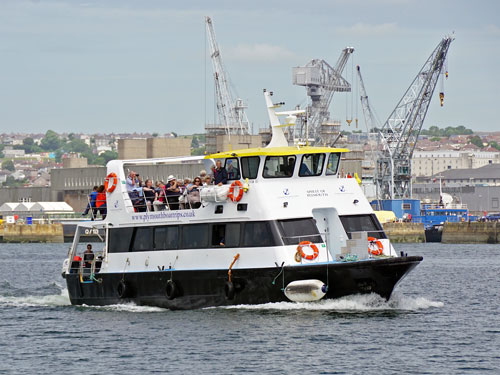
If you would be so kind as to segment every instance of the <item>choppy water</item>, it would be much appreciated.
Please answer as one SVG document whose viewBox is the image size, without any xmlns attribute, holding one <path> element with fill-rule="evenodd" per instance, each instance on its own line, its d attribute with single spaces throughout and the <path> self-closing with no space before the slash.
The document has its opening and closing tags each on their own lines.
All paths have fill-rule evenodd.
<svg viewBox="0 0 500 375">
<path fill-rule="evenodd" d="M 375 295 L 356 296 L 317 303 L 281 303 L 188 311 L 170 311 L 158 308 L 121 305 L 102 307 L 75 307 L 70 305 L 60 272 L 67 245 L 18 245 L 0 244 L 0 374 L 43 374 L 47 373 L 98 374 L 174 373 L 179 374 L 207 373 L 346 374 L 398 374 L 403 373 L 426 374 L 500 373 L 500 245 L 398 245 L 398 249 L 414 255 L 424 255 L 424 261 L 402 283 L 388 303 Z"/>
</svg>

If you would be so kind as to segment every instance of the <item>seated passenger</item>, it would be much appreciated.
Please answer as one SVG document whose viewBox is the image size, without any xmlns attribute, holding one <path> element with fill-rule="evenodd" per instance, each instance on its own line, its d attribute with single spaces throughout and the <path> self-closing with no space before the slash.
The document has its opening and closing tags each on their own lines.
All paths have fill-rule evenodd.
<svg viewBox="0 0 500 375">
<path fill-rule="evenodd" d="M 310 170 L 307 165 L 303 162 L 302 163 L 299 171 L 299 175 L 302 176 L 311 176 L 312 174 Z"/>
<path fill-rule="evenodd" d="M 200 177 L 196 177 L 193 182 L 193 184 L 190 184 L 187 188 L 188 195 L 187 193 L 188 202 L 189 206 L 196 209 L 200 207 L 201 206 L 200 191 L 200 190 L 202 186 L 202 182 Z"/>
<path fill-rule="evenodd" d="M 168 206 L 170 210 L 179 210 L 179 201 L 180 189 L 177 182 L 175 177 L 171 174 L 168 178 L 168 182 L 165 189 Z"/>
<path fill-rule="evenodd" d="M 211 177 L 207 175 L 204 180 L 203 182 L 203 186 L 208 186 L 212 184 L 212 179 Z"/>
<path fill-rule="evenodd" d="M 155 193 L 156 191 L 157 196 L 156 200 L 153 203 L 155 212 L 156 211 L 161 211 L 165 209 L 166 197 L 165 186 L 163 182 L 164 181 L 157 181 L 156 184 Z"/>
<path fill-rule="evenodd" d="M 146 202 L 147 208 L 148 211 L 152 211 L 153 206 L 153 202 L 157 199 L 157 194 L 154 188 L 153 187 L 153 183 L 151 179 L 147 179 L 145 182 L 145 185 L 142 190 L 143 190 L 144 197 Z"/>
<path fill-rule="evenodd" d="M 141 189 L 142 182 L 138 174 L 133 171 L 131 171 L 128 176 L 126 181 L 127 191 L 128 193 L 135 211 L 145 211 L 145 207 L 142 195 L 142 187 Z"/>
<path fill-rule="evenodd" d="M 228 177 L 226 169 L 222 167 L 222 164 L 220 160 L 216 160 L 216 168 L 214 172 L 214 181 L 215 185 L 222 186 L 223 184 L 227 184 L 227 179 Z"/>
</svg>

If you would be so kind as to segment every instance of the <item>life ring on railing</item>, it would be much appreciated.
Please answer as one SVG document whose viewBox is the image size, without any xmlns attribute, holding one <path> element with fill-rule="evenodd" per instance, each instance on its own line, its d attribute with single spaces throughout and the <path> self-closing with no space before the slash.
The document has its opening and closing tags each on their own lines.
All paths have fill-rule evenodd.
<svg viewBox="0 0 500 375">
<path fill-rule="evenodd" d="M 319 254 L 319 250 L 315 244 L 309 241 L 304 241 L 300 242 L 297 248 L 297 251 L 300 251 L 300 256 L 304 259 L 309 260 L 313 260 L 317 258 Z M 313 250 L 313 254 L 305 254 L 303 250 L 303 247 L 309 247 Z"/>
<path fill-rule="evenodd" d="M 382 255 L 383 253 L 383 244 L 377 239 L 373 237 L 368 237 L 368 250 L 369 254 L 374 255 Z"/>
<path fill-rule="evenodd" d="M 113 172 L 112 172 L 108 174 L 105 180 L 105 184 L 104 185 L 105 189 L 108 193 L 112 193 L 115 189 L 117 185 L 117 180 L 118 182 L 117 175 Z M 112 180 L 112 181 L 110 186 L 110 180 Z"/>
<path fill-rule="evenodd" d="M 238 179 L 231 184 L 228 195 L 228 198 L 234 202 L 238 202 L 242 199 L 244 191 L 243 186 L 243 185 Z M 237 196 L 234 196 L 234 189 L 237 185 L 239 189 L 238 188 L 239 191 Z"/>
</svg>

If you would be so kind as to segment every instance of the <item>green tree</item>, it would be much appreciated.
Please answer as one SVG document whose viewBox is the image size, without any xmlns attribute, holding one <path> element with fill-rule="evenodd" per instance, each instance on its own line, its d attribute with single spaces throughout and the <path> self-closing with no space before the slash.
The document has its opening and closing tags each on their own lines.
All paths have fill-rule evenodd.
<svg viewBox="0 0 500 375">
<path fill-rule="evenodd" d="M 48 151 L 55 151 L 61 147 L 62 146 L 62 142 L 58 134 L 52 130 L 48 130 L 45 135 L 45 136 L 41 141 L 40 145 L 43 150 Z"/>
<path fill-rule="evenodd" d="M 434 142 L 438 142 L 442 139 L 439 137 L 433 137 L 429 139 L 431 140 L 430 141 Z"/>
<path fill-rule="evenodd" d="M 65 147 L 66 151 L 71 152 L 79 153 L 90 152 L 90 148 L 83 140 L 79 139 L 72 139 L 71 141 L 67 143 L 64 147 Z"/>
<path fill-rule="evenodd" d="M 175 132 L 171 132 L 171 133 L 173 136 L 173 137 L 177 138 L 178 136 L 179 135 Z"/>
<path fill-rule="evenodd" d="M 204 155 L 206 151 L 206 147 L 201 147 L 197 148 L 192 148 L 191 151 L 191 155 L 194 156 Z"/>
<path fill-rule="evenodd" d="M 16 171 L 15 170 L 15 167 L 13 161 L 10 159 L 6 159 L 8 160 L 3 161 L 1 167 L 2 165 L 2 169 L 8 170 L 12 172 Z"/>
<path fill-rule="evenodd" d="M 199 148 L 199 143 L 198 138 L 195 134 L 192 139 L 191 146 L 191 148 Z"/>
<path fill-rule="evenodd" d="M 496 141 L 492 141 L 489 143 L 489 147 L 490 146 L 498 150 L 500 150 L 500 146 Z"/>
<path fill-rule="evenodd" d="M 156 136 L 157 138 L 159 134 L 157 132 L 153 132 L 155 133 L 152 133 L 152 137 L 156 138 Z"/>
<path fill-rule="evenodd" d="M 103 161 L 102 165 L 106 165 L 109 161 L 114 160 L 118 158 L 118 153 L 114 151 L 106 151 L 99 155 L 99 158 L 103 159 L 104 163 Z"/>
<path fill-rule="evenodd" d="M 482 139 L 478 136 L 474 136 L 469 139 L 470 143 L 475 145 L 481 148 L 483 148 L 484 147 Z"/>
</svg>

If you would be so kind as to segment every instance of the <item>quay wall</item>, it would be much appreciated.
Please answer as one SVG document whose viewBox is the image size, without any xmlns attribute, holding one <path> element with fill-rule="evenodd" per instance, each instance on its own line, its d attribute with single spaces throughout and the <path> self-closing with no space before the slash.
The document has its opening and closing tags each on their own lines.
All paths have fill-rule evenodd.
<svg viewBox="0 0 500 375">
<path fill-rule="evenodd" d="M 462 223 L 445 223 L 443 228 L 442 243 L 456 244 L 489 243 L 491 244 L 500 243 L 500 222 L 464 222 Z"/>
<path fill-rule="evenodd" d="M 391 222 L 383 224 L 383 228 L 387 235 L 390 240 L 395 243 L 425 243 L 425 232 L 424 227 L 422 223 Z"/>
<path fill-rule="evenodd" d="M 54 223 L 50 224 L 33 224 L 29 225 L 25 224 L 4 224 L 0 225 L 0 242 L 26 243 L 30 242 L 43 243 L 60 243 L 64 242 L 63 227 L 61 223 Z"/>
</svg>

